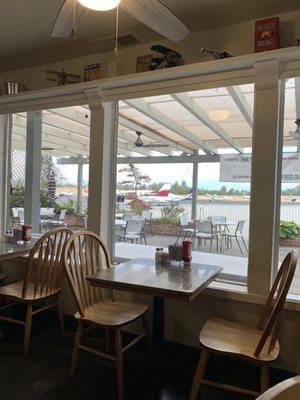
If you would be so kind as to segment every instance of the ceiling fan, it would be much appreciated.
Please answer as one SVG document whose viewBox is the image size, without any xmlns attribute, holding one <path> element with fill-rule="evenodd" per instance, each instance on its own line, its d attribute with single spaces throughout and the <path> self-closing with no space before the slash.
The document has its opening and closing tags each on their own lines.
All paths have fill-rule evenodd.
<svg viewBox="0 0 300 400">
<path fill-rule="evenodd" d="M 173 41 L 180 41 L 191 33 L 186 26 L 165 6 L 158 0 L 65 0 L 58 13 L 53 27 L 51 33 L 51 37 L 71 37 L 75 38 L 77 29 L 80 24 L 88 13 L 92 11 L 105 11 L 119 7 L 150 28 L 169 39 Z"/>
<path fill-rule="evenodd" d="M 300 119 L 297 119 L 295 122 L 295 123 L 297 126 L 296 130 L 295 131 L 291 131 L 290 130 L 289 135 L 292 137 L 297 140 L 300 140 Z"/>
<path fill-rule="evenodd" d="M 144 144 L 141 138 L 142 132 L 140 132 L 136 131 L 137 136 L 138 136 L 134 144 L 135 144 L 136 147 L 142 147 L 147 148 L 145 147 L 154 148 L 160 148 L 169 147 L 168 145 L 164 144 Z"/>
</svg>

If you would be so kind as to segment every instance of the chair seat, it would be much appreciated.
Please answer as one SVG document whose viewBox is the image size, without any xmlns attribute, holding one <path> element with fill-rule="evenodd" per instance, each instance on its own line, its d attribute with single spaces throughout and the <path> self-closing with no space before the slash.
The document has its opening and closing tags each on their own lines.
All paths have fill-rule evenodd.
<svg viewBox="0 0 300 400">
<path fill-rule="evenodd" d="M 240 233 L 235 233 L 237 234 L 233 233 L 223 233 L 223 236 L 226 237 L 233 237 L 231 238 L 238 237 L 242 237 L 242 234 Z"/>
<path fill-rule="evenodd" d="M 128 239 L 132 240 L 141 238 L 143 236 L 140 234 L 127 234 L 126 233 L 125 238 Z"/>
<path fill-rule="evenodd" d="M 192 228 L 184 228 L 183 227 L 182 232 L 188 232 L 193 233 L 194 231 L 194 229 Z"/>
<path fill-rule="evenodd" d="M 20 281 L 13 283 L 3 286 L 0 287 L 0 296 L 10 297 L 24 301 L 33 301 L 38 300 L 52 296 L 59 293 L 62 289 L 60 288 L 52 292 L 50 292 L 46 294 L 46 287 L 42 295 L 40 295 L 40 291 L 39 289 L 35 297 L 34 294 L 34 286 L 33 282 L 29 282 L 27 291 L 26 298 L 23 298 L 22 295 L 23 285 L 23 281 Z"/>
<path fill-rule="evenodd" d="M 254 354 L 256 347 L 262 335 L 262 331 L 256 328 L 230 321 L 218 318 L 211 318 L 204 326 L 200 334 L 199 340 L 202 347 L 210 351 L 218 353 L 225 353 L 228 355 L 233 355 L 260 362 L 271 362 L 277 358 L 280 350 L 280 346 L 277 339 L 274 349 L 268 354 L 268 350 L 270 339 L 268 339 L 259 357 L 255 357 Z"/>
<path fill-rule="evenodd" d="M 108 327 L 115 328 L 120 327 L 126 325 L 135 320 L 141 316 L 147 311 L 148 307 L 147 305 L 136 303 L 131 302 L 109 301 L 106 301 L 94 304 L 88 308 L 85 309 L 85 314 L 83 318 L 78 311 L 75 315 L 75 318 L 82 321 L 87 322 L 93 323 L 103 327 Z"/>
<path fill-rule="evenodd" d="M 198 238 L 202 238 L 206 239 L 204 238 L 210 239 L 214 237 L 214 235 L 209 233 L 202 233 L 200 232 L 195 235 L 197 239 Z"/>
</svg>

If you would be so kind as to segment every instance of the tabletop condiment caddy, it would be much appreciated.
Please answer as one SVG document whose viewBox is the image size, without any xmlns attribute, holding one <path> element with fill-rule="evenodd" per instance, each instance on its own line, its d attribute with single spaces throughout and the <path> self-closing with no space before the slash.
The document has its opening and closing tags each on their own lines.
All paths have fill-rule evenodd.
<svg viewBox="0 0 300 400">
<path fill-rule="evenodd" d="M 156 265 L 167 266 L 172 266 L 179 267 L 188 266 L 191 264 L 192 256 L 191 252 L 192 244 L 190 240 L 185 240 L 180 244 L 176 242 L 174 245 L 168 245 L 168 251 L 164 250 L 161 246 L 156 248 L 155 257 L 155 261 Z"/>
<path fill-rule="evenodd" d="M 15 243 L 20 244 L 29 244 L 31 240 L 31 232 L 32 228 L 31 225 L 22 225 L 22 227 L 20 228 L 14 228 L 11 230 L 6 232 L 5 238 L 7 242 Z"/>
</svg>

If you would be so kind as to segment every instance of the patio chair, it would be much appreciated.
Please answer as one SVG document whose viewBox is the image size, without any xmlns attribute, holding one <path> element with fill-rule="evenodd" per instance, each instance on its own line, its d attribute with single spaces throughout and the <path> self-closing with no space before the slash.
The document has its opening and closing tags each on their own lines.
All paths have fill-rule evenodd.
<svg viewBox="0 0 300 400">
<path fill-rule="evenodd" d="M 125 353 L 141 340 L 146 337 L 148 340 L 148 345 L 151 349 L 149 326 L 145 315 L 148 309 L 148 305 L 134 302 L 116 301 L 113 290 L 107 290 L 103 291 L 101 287 L 92 287 L 86 279 L 86 275 L 97 274 L 112 267 L 110 256 L 106 247 L 99 237 L 95 233 L 84 231 L 79 231 L 71 236 L 66 245 L 64 253 L 64 262 L 67 278 L 74 298 L 77 311 L 74 316 L 78 324 L 73 350 L 70 372 L 71 378 L 74 378 L 79 350 L 88 352 L 112 362 L 116 365 L 116 371 L 118 400 L 123 400 L 124 396 L 123 389 L 124 384 L 123 359 Z M 87 330 L 96 329 L 104 329 L 105 333 L 106 343 L 105 350 L 101 351 L 86 344 L 82 339 Z M 143 332 L 134 333 L 134 338 L 128 342 L 122 344 L 122 330 L 131 324 L 136 321 L 141 321 L 143 325 Z M 102 376 L 102 380 L 107 380 L 107 376 Z M 111 341 L 114 341 L 114 346 L 111 346 Z"/>
<path fill-rule="evenodd" d="M 140 220 L 128 220 L 126 224 L 123 234 L 117 236 L 120 241 L 125 241 L 123 242 L 129 241 L 132 243 L 140 241 L 141 245 L 142 244 L 142 240 L 143 238 L 146 246 L 147 243 L 144 228 L 144 221 Z"/>
<path fill-rule="evenodd" d="M 212 221 L 213 225 L 213 230 L 220 234 L 225 233 L 229 227 L 223 226 L 223 230 L 221 223 L 226 223 L 226 217 L 224 216 L 214 215 L 208 217 L 208 220 Z"/>
<path fill-rule="evenodd" d="M 212 221 L 206 220 L 207 221 L 195 220 L 194 223 L 194 230 L 193 241 L 194 243 L 197 238 L 198 244 L 198 251 L 203 239 L 205 245 L 207 240 L 211 241 L 210 242 L 210 252 L 211 254 L 213 240 L 216 239 L 217 247 L 217 253 L 219 250 L 219 240 L 218 233 L 213 229 L 213 225 Z"/>
<path fill-rule="evenodd" d="M 63 211 L 62 209 L 57 219 L 55 220 L 51 220 L 47 222 L 47 224 L 50 228 L 59 227 L 68 227 L 69 225 L 69 224 L 65 222 L 65 219 L 67 210 L 64 209 Z"/>
<path fill-rule="evenodd" d="M 145 231 L 147 231 L 147 227 L 152 236 L 153 236 L 151 220 L 152 220 L 152 212 L 150 211 L 142 211 L 141 218 L 145 221 L 145 225 L 144 226 Z"/>
<path fill-rule="evenodd" d="M 278 338 L 281 315 L 289 289 L 293 279 L 296 267 L 297 261 L 292 251 L 285 258 L 281 265 L 266 301 L 262 314 L 256 327 L 220 318 L 214 317 L 208 320 L 202 329 L 199 336 L 200 346 L 202 350 L 195 373 L 190 395 L 188 400 L 194 400 L 198 399 L 198 395 L 201 385 L 206 385 L 255 397 L 264 392 L 269 388 L 269 364 L 276 360 L 280 352 L 280 346 Z M 250 390 L 222 383 L 214 382 L 203 378 L 207 362 L 210 354 L 217 354 L 247 361 L 260 367 L 260 393 Z M 286 396 L 281 398 L 286 400 Z"/>
<path fill-rule="evenodd" d="M 183 241 L 188 235 L 193 236 L 194 230 L 193 228 L 189 228 L 189 224 L 188 217 L 185 215 L 183 215 L 179 217 L 180 226 L 179 228 L 179 232 L 177 237 L 177 241 L 178 241 L 180 236 L 183 235 Z"/>
<path fill-rule="evenodd" d="M 242 242 L 246 250 L 247 253 L 248 251 L 248 249 L 245 240 L 243 236 L 243 232 L 244 226 L 246 222 L 245 220 L 240 220 L 238 222 L 234 233 L 229 232 L 223 233 L 222 237 L 225 241 L 226 247 L 228 251 L 229 245 L 229 241 L 231 245 L 232 248 L 232 239 L 236 238 L 235 239 L 236 241 L 239 249 L 242 255 L 243 255 L 243 253 L 242 248 L 238 239 L 240 239 Z"/>
<path fill-rule="evenodd" d="M 57 309 L 61 329 L 64 333 L 64 327 L 63 316 L 58 307 L 58 297 L 61 291 L 61 280 L 63 269 L 63 250 L 65 242 L 72 233 L 72 231 L 66 228 L 58 228 L 45 234 L 39 239 L 31 250 L 27 259 L 27 264 L 23 280 L 0 287 L 0 298 L 6 300 L 16 300 L 4 308 L 12 306 L 17 303 L 23 303 L 26 307 L 26 316 L 25 321 L 10 317 L 1 314 L 0 319 L 12 323 L 23 325 L 25 329 L 23 347 L 23 355 L 28 354 L 32 321 L 32 317 L 36 314 L 54 307 Z"/>
<path fill-rule="evenodd" d="M 24 225 L 24 209 L 19 209 L 18 212 L 19 225 Z"/>
<path fill-rule="evenodd" d="M 132 214 L 126 213 L 124 213 L 123 218 L 124 221 L 127 221 L 132 220 Z"/>
</svg>

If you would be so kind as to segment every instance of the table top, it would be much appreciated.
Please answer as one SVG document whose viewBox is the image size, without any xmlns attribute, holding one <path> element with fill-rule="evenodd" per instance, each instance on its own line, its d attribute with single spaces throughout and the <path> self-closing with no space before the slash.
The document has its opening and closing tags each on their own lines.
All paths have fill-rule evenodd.
<svg viewBox="0 0 300 400">
<path fill-rule="evenodd" d="M 0 261 L 2 261 L 16 257 L 23 255 L 29 252 L 34 245 L 38 239 L 31 239 L 30 243 L 26 244 L 20 244 L 8 242 L 4 240 L 0 240 Z"/>
<path fill-rule="evenodd" d="M 192 263 L 191 266 L 179 268 L 175 267 L 156 266 L 154 259 L 141 258 L 137 258 L 102 271 L 98 274 L 92 275 L 86 278 L 93 285 L 117 290 L 126 291 L 137 292 L 154 296 L 171 298 L 184 301 L 191 301 L 206 287 L 215 279 L 222 269 L 221 266 Z"/>
</svg>

